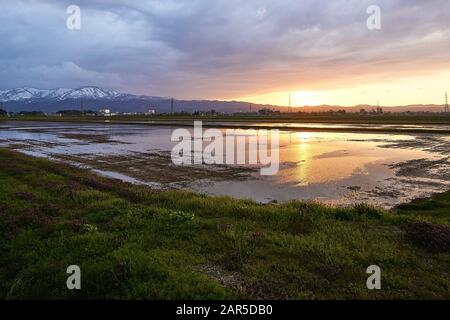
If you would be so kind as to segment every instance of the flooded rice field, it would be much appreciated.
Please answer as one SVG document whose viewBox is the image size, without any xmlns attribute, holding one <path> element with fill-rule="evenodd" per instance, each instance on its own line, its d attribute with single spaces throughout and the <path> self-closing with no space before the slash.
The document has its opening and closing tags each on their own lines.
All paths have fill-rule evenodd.
<svg viewBox="0 0 450 320">
<path fill-rule="evenodd" d="M 388 208 L 407 201 L 450 189 L 450 139 L 448 135 L 429 133 L 379 133 L 323 132 L 315 130 L 298 131 L 288 126 L 280 132 L 279 173 L 273 176 L 262 176 L 258 167 L 245 165 L 201 165 L 179 166 L 171 162 L 171 151 L 176 143 L 171 141 L 171 135 L 176 126 L 162 126 L 105 124 L 42 122 L 0 122 L 0 146 L 17 150 L 33 156 L 49 158 L 92 169 L 96 173 L 134 183 L 145 184 L 157 189 L 186 189 L 213 195 L 226 195 L 238 198 L 249 198 L 261 202 L 286 201 L 295 199 L 316 200 L 331 204 L 344 205 L 365 202 Z M 340 129 L 347 126 L 351 132 L 352 125 L 339 125 Z M 235 133 L 245 135 L 247 131 L 242 130 Z M 311 128 L 317 129 L 318 124 L 310 124 Z M 225 129 L 221 129 L 225 136 Z"/>
</svg>

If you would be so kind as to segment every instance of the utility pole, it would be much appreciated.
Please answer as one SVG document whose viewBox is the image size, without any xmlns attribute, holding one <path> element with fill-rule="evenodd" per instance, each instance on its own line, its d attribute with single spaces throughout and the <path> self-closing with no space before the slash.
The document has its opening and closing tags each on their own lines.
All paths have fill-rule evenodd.
<svg viewBox="0 0 450 320">
<path fill-rule="evenodd" d="M 446 91 L 445 96 L 445 112 L 448 113 L 450 112 L 448 101 L 448 95 Z"/>
<path fill-rule="evenodd" d="M 292 113 L 292 105 L 291 96 L 291 92 L 289 92 L 289 113 Z"/>
<path fill-rule="evenodd" d="M 80 110 L 82 117 L 84 114 L 84 110 L 83 99 L 80 99 Z"/>
<path fill-rule="evenodd" d="M 171 98 L 171 113 L 173 116 L 174 112 L 174 100 L 175 99 Z"/>
</svg>

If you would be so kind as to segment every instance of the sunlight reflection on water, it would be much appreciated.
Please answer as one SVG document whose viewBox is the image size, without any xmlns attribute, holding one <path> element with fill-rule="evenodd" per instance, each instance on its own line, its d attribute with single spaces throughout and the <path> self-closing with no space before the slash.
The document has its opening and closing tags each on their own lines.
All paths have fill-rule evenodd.
<svg viewBox="0 0 450 320">
<path fill-rule="evenodd" d="M 207 178 L 188 185 L 191 190 L 217 195 L 228 195 L 238 198 L 251 198 L 260 202 L 283 201 L 294 199 L 311 199 L 343 204 L 367 201 L 386 206 L 390 206 L 415 195 L 415 191 L 409 186 L 396 181 L 389 183 L 395 176 L 395 171 L 387 165 L 414 159 L 431 159 L 440 156 L 435 153 L 416 148 L 394 148 L 386 147 L 388 143 L 414 141 L 419 135 L 401 134 L 326 132 L 300 132 L 280 131 L 280 170 L 276 176 L 264 177 L 255 172 L 250 180 L 240 181 L 211 181 Z M 36 156 L 69 155 L 78 155 L 86 157 L 94 157 L 98 155 L 122 155 L 152 152 L 169 152 L 175 144 L 169 140 L 174 127 L 103 124 L 24 123 L 11 122 L 0 125 L 0 135 L 1 145 L 10 145 L 17 144 L 16 148 Z M 386 196 L 372 191 L 378 188 L 393 188 L 406 195 Z M 100 142 L 86 140 L 76 135 L 85 135 L 91 138 L 106 136 L 107 140 Z M 246 130 L 238 130 L 235 135 L 247 135 Z M 114 176 L 120 178 L 124 174 L 118 173 Z M 450 137 L 439 137 L 446 140 Z"/>
</svg>

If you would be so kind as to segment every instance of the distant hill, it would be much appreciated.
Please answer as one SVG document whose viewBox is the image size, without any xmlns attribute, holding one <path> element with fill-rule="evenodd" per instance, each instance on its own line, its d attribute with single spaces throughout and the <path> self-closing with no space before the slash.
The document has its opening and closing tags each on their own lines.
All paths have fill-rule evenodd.
<svg viewBox="0 0 450 320">
<path fill-rule="evenodd" d="M 359 105 L 350 107 L 336 106 L 323 105 L 319 106 L 307 106 L 301 107 L 301 110 L 305 112 L 322 112 L 333 111 L 346 110 L 346 112 L 359 112 L 363 109 L 368 112 L 374 110 L 378 106 L 368 105 Z M 409 111 L 414 112 L 442 112 L 444 109 L 444 105 L 426 105 L 416 104 L 418 105 L 394 106 L 381 106 L 384 111 L 397 112 L 405 112 Z"/>
<path fill-rule="evenodd" d="M 86 86 L 74 89 L 59 88 L 53 89 L 40 89 L 25 87 L 8 90 L 0 90 L 0 100 L 3 104 L 3 108 L 10 112 L 29 111 L 40 111 L 48 113 L 52 113 L 62 110 L 68 110 L 79 109 L 82 101 L 84 109 L 97 110 L 103 108 L 109 108 L 115 112 L 143 112 L 153 108 L 159 113 L 168 113 L 171 109 L 171 99 L 166 97 L 135 95 L 109 90 L 94 86 Z M 282 111 L 287 111 L 288 107 L 282 106 L 256 104 L 240 101 L 194 100 L 174 100 L 174 112 L 187 111 L 185 112 L 216 110 L 218 112 L 230 113 L 256 111 L 265 108 Z M 294 108 L 294 111 L 311 112 L 319 112 L 336 111 L 344 109 L 348 112 L 360 112 L 361 108 L 370 112 L 375 106 L 364 105 L 349 107 L 322 105 L 324 106 L 307 106 L 300 108 Z M 420 111 L 439 112 L 443 110 L 443 106 L 435 105 L 409 105 L 411 106 L 383 107 L 385 111 L 399 112 L 412 111 Z"/>
</svg>

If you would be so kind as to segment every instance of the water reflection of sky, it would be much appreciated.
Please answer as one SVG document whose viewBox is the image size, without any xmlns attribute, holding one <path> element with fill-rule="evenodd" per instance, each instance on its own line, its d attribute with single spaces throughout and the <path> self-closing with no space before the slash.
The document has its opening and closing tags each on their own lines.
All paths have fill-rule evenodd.
<svg viewBox="0 0 450 320">
<path fill-rule="evenodd" d="M 280 127 L 296 129 L 297 128 L 324 129 L 350 129 L 354 128 L 361 129 L 365 128 L 370 129 L 387 129 L 404 130 L 408 129 L 421 130 L 450 130 L 450 125 L 444 125 L 422 124 L 421 125 L 407 124 L 360 124 L 356 123 L 352 124 L 332 123 L 301 123 L 279 122 L 250 122 L 252 121 L 239 122 L 217 121 L 218 122 L 203 121 L 203 125 L 217 125 L 233 127 L 243 127 L 247 126 L 252 127 Z M 142 123 L 161 123 L 161 121 L 147 121 Z M 179 123 L 190 124 L 193 122 L 185 121 L 179 121 Z M 167 123 L 171 123 L 168 120 Z"/>
<path fill-rule="evenodd" d="M 373 200 L 367 194 L 374 188 L 382 185 L 396 174 L 387 165 L 409 160 L 434 157 L 438 155 L 422 150 L 407 148 L 386 148 L 385 145 L 393 142 L 414 140 L 419 135 L 374 133 L 316 132 L 294 132 L 286 130 L 280 132 L 280 170 L 276 176 L 264 177 L 254 174 L 255 180 L 214 182 L 200 181 L 190 187 L 195 190 L 212 194 L 233 196 L 239 198 L 251 198 L 260 201 L 300 199 L 318 199 L 326 201 L 351 201 L 345 198 L 354 197 L 362 201 Z M 30 143 L 26 149 L 27 153 L 38 156 L 65 155 L 110 155 L 170 151 L 175 144 L 170 138 L 175 127 L 102 124 L 23 123 L 1 123 L 0 132 L 0 139 L 3 145 L 10 143 Z M 74 135 L 81 134 L 90 136 L 107 135 L 112 142 L 92 143 L 75 138 L 66 138 L 65 134 Z M 258 139 L 246 130 L 238 129 L 232 135 L 243 136 L 247 135 L 249 139 Z M 395 202 L 399 199 L 383 199 L 384 203 Z M 402 188 L 393 184 L 390 188 Z M 203 142 L 204 147 L 209 142 Z"/>
</svg>

